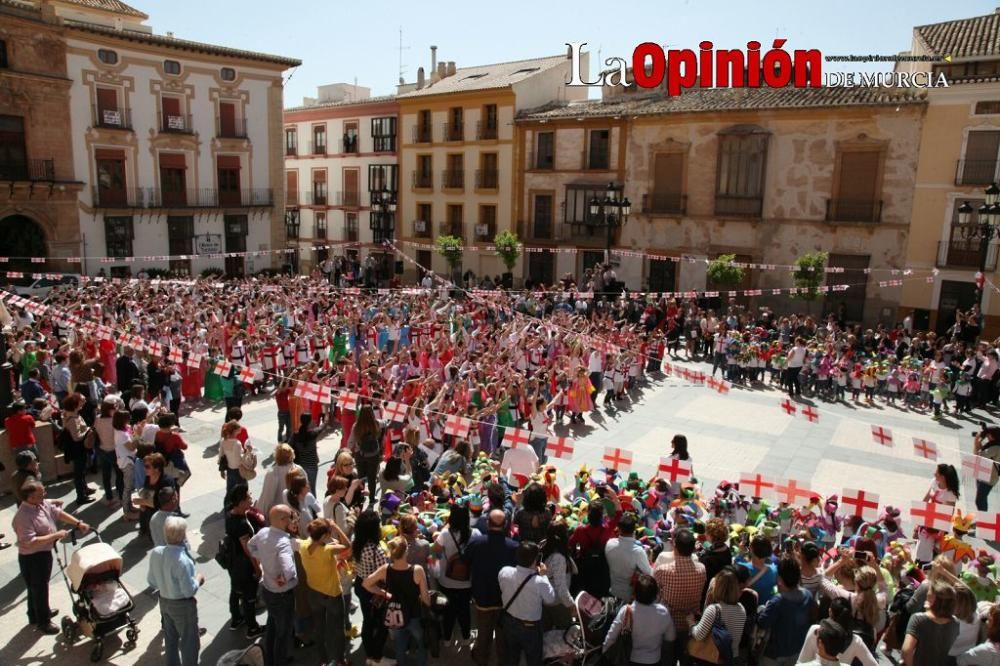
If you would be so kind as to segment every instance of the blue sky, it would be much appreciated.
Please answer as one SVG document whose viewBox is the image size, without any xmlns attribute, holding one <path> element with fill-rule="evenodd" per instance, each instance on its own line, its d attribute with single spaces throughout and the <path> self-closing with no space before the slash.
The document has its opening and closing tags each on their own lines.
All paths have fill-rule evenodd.
<svg viewBox="0 0 1000 666">
<path fill-rule="evenodd" d="M 671 0 L 611 3 L 586 0 L 571 2 L 406 2 L 372 1 L 347 4 L 330 0 L 131 0 L 131 4 L 150 15 L 150 23 L 158 35 L 172 30 L 178 37 L 295 57 L 304 63 L 292 72 L 285 89 L 285 106 L 299 105 L 303 96 L 314 96 L 317 84 L 357 81 L 377 94 L 391 94 L 400 74 L 399 29 L 403 29 L 403 63 L 405 80 L 414 81 L 418 65 L 429 69 L 431 44 L 438 45 L 438 60 L 454 60 L 459 67 L 563 53 L 567 41 L 588 41 L 594 66 L 598 47 L 602 56 L 630 57 L 635 45 L 646 40 L 679 48 L 695 48 L 702 39 L 712 40 L 718 48 L 742 48 L 751 38 L 763 42 L 765 50 L 776 35 L 788 39 L 786 48 L 818 48 L 826 55 L 867 54 L 894 54 L 911 46 L 912 26 L 992 13 L 997 0 L 947 3 L 930 0 L 879 2 L 849 0 L 807 3 L 786 1 L 730 2 L 719 0 Z M 888 70 L 888 65 L 825 65 L 824 71 Z"/>
</svg>

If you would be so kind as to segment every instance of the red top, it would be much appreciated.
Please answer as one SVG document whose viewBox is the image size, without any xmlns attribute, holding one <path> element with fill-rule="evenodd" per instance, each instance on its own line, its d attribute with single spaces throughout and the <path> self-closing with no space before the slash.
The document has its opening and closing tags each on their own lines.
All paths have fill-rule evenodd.
<svg viewBox="0 0 1000 666">
<path fill-rule="evenodd" d="M 613 525 L 611 522 L 601 526 L 581 525 L 576 528 L 571 535 L 569 541 L 569 547 L 572 552 L 578 544 L 584 552 L 595 546 L 603 549 L 608 540 L 615 536 L 615 526 L 617 522 L 616 520 Z"/>
<path fill-rule="evenodd" d="M 30 413 L 25 412 L 18 415 L 13 415 L 7 416 L 4 423 L 8 436 L 8 441 L 11 448 L 20 448 L 34 446 L 36 441 L 33 431 L 35 424 L 34 418 Z"/>
<path fill-rule="evenodd" d="M 187 444 L 179 434 L 172 432 L 164 434 L 162 430 L 156 434 L 155 440 L 156 444 L 160 447 L 163 453 L 166 457 L 170 457 L 175 451 L 187 449 Z"/>
<path fill-rule="evenodd" d="M 290 411 L 289 404 L 289 392 L 288 388 L 284 388 L 277 391 L 275 396 L 278 412 L 286 412 Z"/>
</svg>

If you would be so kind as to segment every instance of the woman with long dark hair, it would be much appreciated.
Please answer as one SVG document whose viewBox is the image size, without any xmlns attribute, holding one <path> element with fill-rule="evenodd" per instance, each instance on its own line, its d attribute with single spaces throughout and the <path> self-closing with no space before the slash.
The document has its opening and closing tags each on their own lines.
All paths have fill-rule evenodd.
<svg viewBox="0 0 1000 666">
<path fill-rule="evenodd" d="M 435 541 L 435 545 L 440 565 L 438 580 L 439 586 L 448 601 L 442 620 L 442 640 L 449 642 L 456 620 L 459 625 L 463 640 L 468 641 L 471 635 L 471 583 L 469 566 L 462 562 L 462 558 L 471 538 L 479 535 L 479 531 L 470 527 L 470 514 L 468 506 L 464 504 L 452 504 L 448 519 L 448 525 L 440 531 Z"/>
<path fill-rule="evenodd" d="M 231 616 L 230 630 L 236 630 L 246 622 L 247 628 L 247 637 L 253 639 L 263 633 L 263 629 L 257 621 L 255 608 L 259 581 L 261 575 L 260 564 L 250 554 L 247 545 L 250 539 L 257 531 L 253 522 L 247 518 L 247 513 L 253 505 L 253 498 L 245 482 L 234 485 L 227 494 L 225 505 L 225 532 L 231 548 L 231 563 L 228 570 L 230 581 L 229 607 Z"/>
<path fill-rule="evenodd" d="M 565 521 L 558 519 L 550 522 L 546 532 L 546 537 L 543 543 L 542 558 L 546 568 L 546 573 L 556 594 L 556 604 L 543 608 L 548 621 L 546 625 L 561 629 L 568 628 L 572 620 L 572 611 L 574 601 L 570 591 L 571 579 L 577 573 L 569 551 L 569 530 Z"/>
<path fill-rule="evenodd" d="M 547 507 L 547 500 L 544 487 L 536 482 L 532 482 L 523 491 L 521 499 L 521 507 L 514 513 L 514 522 L 517 526 L 520 541 L 532 541 L 539 544 L 545 537 L 548 527 L 552 519 L 552 514 Z"/>
<path fill-rule="evenodd" d="M 389 561 L 386 552 L 381 544 L 381 522 L 379 514 L 371 508 L 362 512 L 356 520 L 352 546 L 352 554 L 355 564 L 354 592 L 358 597 L 363 619 L 361 635 L 363 648 L 367 659 L 373 661 L 381 660 L 384 646 L 378 636 L 382 629 L 380 616 L 376 613 L 372 602 L 374 597 L 363 585 L 365 579 Z"/>
<path fill-rule="evenodd" d="M 311 414 L 304 413 L 299 416 L 299 425 L 298 429 L 291 438 L 291 445 L 295 453 L 295 460 L 305 471 L 311 488 L 316 488 L 319 460 L 317 448 L 317 440 L 319 436 L 319 430 L 311 428 L 312 418 Z"/>
<path fill-rule="evenodd" d="M 380 463 L 383 458 L 383 432 L 375 418 L 371 405 L 365 405 L 360 410 L 357 420 L 352 429 L 348 447 L 354 455 L 357 465 L 358 474 L 367 480 L 369 503 L 374 504 L 376 499 L 376 487 Z"/>
<path fill-rule="evenodd" d="M 931 485 L 923 499 L 924 502 L 931 502 L 953 508 L 957 503 L 960 496 L 958 472 L 953 465 L 942 463 L 937 465 Z M 921 563 L 930 562 L 933 557 L 934 547 L 939 531 L 930 528 L 920 527 L 916 530 L 918 542 L 914 558 Z"/>
</svg>

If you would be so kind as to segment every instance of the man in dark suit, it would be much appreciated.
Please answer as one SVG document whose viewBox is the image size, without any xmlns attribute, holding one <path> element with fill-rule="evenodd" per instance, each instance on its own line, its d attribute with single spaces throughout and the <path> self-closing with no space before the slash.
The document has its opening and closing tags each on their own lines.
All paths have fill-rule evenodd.
<svg viewBox="0 0 1000 666">
<path fill-rule="evenodd" d="M 134 358 L 134 350 L 129 346 L 125 346 L 123 350 L 123 354 L 117 359 L 116 364 L 117 386 L 122 395 L 127 395 L 134 383 L 142 381 L 142 374 Z"/>
</svg>

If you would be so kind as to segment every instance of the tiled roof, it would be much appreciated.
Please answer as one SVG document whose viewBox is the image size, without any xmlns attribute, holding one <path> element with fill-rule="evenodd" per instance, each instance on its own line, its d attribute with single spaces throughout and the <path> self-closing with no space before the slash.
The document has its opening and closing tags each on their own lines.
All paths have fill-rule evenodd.
<svg viewBox="0 0 1000 666">
<path fill-rule="evenodd" d="M 456 73 L 423 88 L 399 95 L 397 99 L 404 100 L 409 98 L 432 95 L 470 91 L 505 88 L 536 73 L 556 66 L 567 61 L 566 55 L 546 57 L 463 68 L 457 68 Z M 426 81 L 431 81 L 431 73 L 427 73 Z"/>
<path fill-rule="evenodd" d="M 100 25 L 78 21 L 66 20 L 65 25 L 73 29 L 112 37 L 120 39 L 170 48 L 221 56 L 252 60 L 293 67 L 301 65 L 300 60 L 269 54 L 238 49 L 169 37 L 162 36 L 130 30 L 120 30 Z"/>
<path fill-rule="evenodd" d="M 1000 55 L 1000 15 L 995 13 L 987 15 L 915 27 L 915 32 L 933 54 L 958 58 L 967 58 Z"/>
<path fill-rule="evenodd" d="M 149 19 L 148 15 L 118 0 L 59 0 L 67 4 L 76 5 L 91 9 L 96 9 L 138 18 Z"/>
<path fill-rule="evenodd" d="M 527 121 L 584 117 L 633 116 L 688 113 L 854 106 L 878 106 L 926 103 L 923 93 L 907 89 L 879 88 L 795 88 L 735 88 L 689 89 L 676 96 L 668 96 L 662 92 L 622 95 L 605 101 L 599 100 L 577 103 L 556 103 L 520 113 L 518 119 Z"/>
<path fill-rule="evenodd" d="M 396 100 L 396 95 L 384 95 L 358 100 L 350 100 L 334 102 L 322 102 L 311 105 L 286 108 L 285 112 L 308 111 L 317 109 L 334 108 L 358 105 L 375 104 L 390 102 Z"/>
</svg>

